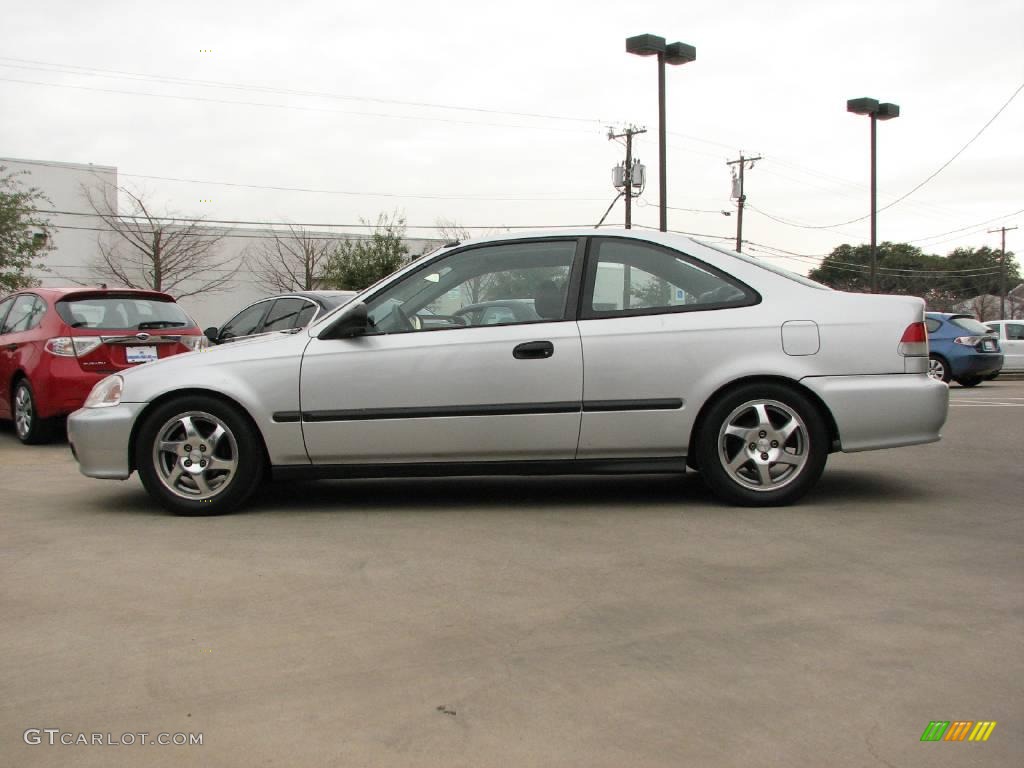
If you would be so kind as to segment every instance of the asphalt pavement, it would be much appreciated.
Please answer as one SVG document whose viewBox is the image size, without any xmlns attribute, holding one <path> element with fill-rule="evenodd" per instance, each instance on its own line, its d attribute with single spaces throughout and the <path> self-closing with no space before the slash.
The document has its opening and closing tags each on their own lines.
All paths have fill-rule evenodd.
<svg viewBox="0 0 1024 768">
<path fill-rule="evenodd" d="M 940 444 L 832 457 L 819 486 L 797 507 L 753 510 L 726 507 L 713 500 L 698 476 L 339 481 L 271 486 L 242 514 L 200 519 L 170 517 L 147 498 L 136 477 L 122 483 L 80 476 L 65 443 L 33 448 L 18 445 L 8 424 L 0 432 L 0 766 L 467 766 L 630 766 L 1018 766 L 1024 764 L 1024 561 L 1024 381 L 998 381 L 970 389 L 952 386 L 950 417 Z M 996 721 L 987 742 L 920 741 L 931 721 Z M 201 737 L 202 745 L 153 744 L 159 735 Z"/>
</svg>

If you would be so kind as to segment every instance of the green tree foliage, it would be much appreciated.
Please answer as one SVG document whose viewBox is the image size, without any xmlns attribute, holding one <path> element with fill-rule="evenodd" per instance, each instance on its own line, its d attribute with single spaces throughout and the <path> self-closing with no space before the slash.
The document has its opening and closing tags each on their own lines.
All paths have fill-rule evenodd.
<svg viewBox="0 0 1024 768">
<path fill-rule="evenodd" d="M 945 257 L 925 253 L 915 246 L 904 243 L 883 242 L 878 248 L 877 259 L 878 292 L 919 296 L 925 299 L 930 310 L 948 310 L 980 294 L 998 294 L 1000 286 L 1000 252 L 987 247 L 975 248 L 958 248 Z M 853 246 L 845 244 L 834 249 L 807 277 L 837 289 L 854 292 L 870 292 L 870 245 Z M 1012 253 L 1007 252 L 1006 283 L 1009 290 L 1021 283 L 1021 275 Z"/>
<path fill-rule="evenodd" d="M 329 257 L 324 271 L 323 282 L 333 288 L 347 290 L 362 290 L 394 272 L 409 261 L 409 251 L 403 241 L 406 221 L 404 217 L 395 211 L 392 215 L 380 214 L 375 225 L 363 219 L 364 225 L 372 228 L 370 238 L 343 240 Z"/>
<path fill-rule="evenodd" d="M 30 269 L 41 266 L 37 261 L 50 249 L 50 233 L 47 220 L 36 212 L 41 203 L 50 203 L 38 188 L 24 186 L 18 178 L 22 173 L 10 172 L 5 166 L 0 166 L 0 295 L 35 284 L 35 280 L 29 274 Z"/>
</svg>

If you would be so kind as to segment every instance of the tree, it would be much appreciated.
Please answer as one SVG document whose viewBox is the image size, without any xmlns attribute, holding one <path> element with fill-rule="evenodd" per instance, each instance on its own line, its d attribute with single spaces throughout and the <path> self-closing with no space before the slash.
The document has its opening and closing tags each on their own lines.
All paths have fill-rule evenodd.
<svg viewBox="0 0 1024 768">
<path fill-rule="evenodd" d="M 461 286 L 463 305 L 476 304 L 487 300 L 487 296 L 493 292 L 494 275 L 492 273 L 475 277 L 468 280 Z M 492 234 L 493 230 L 487 230 L 475 235 L 468 230 L 452 220 L 440 218 L 434 220 L 438 231 L 445 242 L 461 242 L 478 237 L 482 237 Z"/>
<path fill-rule="evenodd" d="M 946 269 L 945 260 L 940 257 L 923 253 L 918 247 L 909 244 L 884 242 L 878 246 L 876 259 L 878 292 L 915 295 L 922 296 L 936 285 L 934 272 Z M 835 248 L 807 277 L 840 290 L 855 292 L 870 292 L 870 246 L 844 244 Z"/>
<path fill-rule="evenodd" d="M 339 247 L 336 240 L 313 236 L 305 228 L 289 225 L 287 232 L 275 231 L 273 236 L 246 250 L 246 258 L 258 283 L 267 290 L 273 292 L 286 292 L 298 290 L 312 290 L 319 286 L 330 256 Z"/>
<path fill-rule="evenodd" d="M 159 216 L 153 213 L 140 194 L 123 187 L 116 187 L 112 196 L 97 193 L 94 189 L 84 186 L 82 190 L 87 202 L 113 236 L 110 240 L 98 239 L 98 256 L 91 264 L 92 272 L 104 279 L 131 288 L 142 288 L 168 292 L 180 298 L 202 293 L 213 293 L 227 290 L 242 265 L 231 258 L 220 258 L 218 252 L 221 241 L 227 236 L 227 231 L 208 228 L 201 218 Z M 118 214 L 116 207 L 116 193 L 124 195 L 130 203 L 130 213 Z"/>
<path fill-rule="evenodd" d="M 0 165 L 0 295 L 37 283 L 29 274 L 29 270 L 42 266 L 36 261 L 52 249 L 48 220 L 37 212 L 41 204 L 50 202 L 40 190 L 34 187 L 24 187 L 17 178 L 27 172 L 9 172 L 6 167 Z"/>
<path fill-rule="evenodd" d="M 409 261 L 409 251 L 403 240 L 405 233 L 405 218 L 396 211 L 390 215 L 380 213 L 375 226 L 363 218 L 362 223 L 372 230 L 369 238 L 343 239 L 328 257 L 323 276 L 323 282 L 334 288 L 348 290 L 362 290 L 394 272 Z"/>
</svg>

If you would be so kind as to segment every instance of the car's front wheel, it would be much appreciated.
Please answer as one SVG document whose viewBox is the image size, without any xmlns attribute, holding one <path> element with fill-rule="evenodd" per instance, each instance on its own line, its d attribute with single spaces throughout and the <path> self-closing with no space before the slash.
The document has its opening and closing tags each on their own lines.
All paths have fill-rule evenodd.
<svg viewBox="0 0 1024 768">
<path fill-rule="evenodd" d="M 11 410 L 13 417 L 16 435 L 21 442 L 28 445 L 42 444 L 50 441 L 53 436 L 53 421 L 40 418 L 37 409 L 33 390 L 27 379 L 22 378 L 15 386 L 11 400 Z"/>
<path fill-rule="evenodd" d="M 249 419 L 235 407 L 218 399 L 206 396 L 191 396 L 173 400 L 160 406 L 148 415 L 140 429 L 135 447 L 135 463 L 144 486 L 150 494 L 175 514 L 192 516 L 220 514 L 234 510 L 245 502 L 260 483 L 266 466 L 266 461 L 260 437 Z"/>
<path fill-rule="evenodd" d="M 821 476 L 829 449 L 829 434 L 822 416 L 815 405 L 799 392 L 783 385 L 754 383 L 737 388 L 716 402 L 707 413 L 697 447 L 701 473 L 716 495 L 728 502 L 745 506 L 774 506 L 792 503 L 805 494 Z"/>
</svg>

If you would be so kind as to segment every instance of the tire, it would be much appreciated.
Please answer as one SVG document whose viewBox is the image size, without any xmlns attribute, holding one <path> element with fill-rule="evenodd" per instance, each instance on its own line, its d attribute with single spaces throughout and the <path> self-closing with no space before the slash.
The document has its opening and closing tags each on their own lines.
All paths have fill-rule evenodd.
<svg viewBox="0 0 1024 768">
<path fill-rule="evenodd" d="M 178 398 L 161 405 L 149 414 L 140 428 L 134 449 L 135 466 L 148 493 L 170 511 L 182 516 L 203 516 L 229 513 L 244 504 L 261 482 L 266 468 L 266 460 L 261 436 L 247 416 L 234 406 L 216 398 L 196 395 Z"/>
<path fill-rule="evenodd" d="M 997 379 L 999 375 L 1000 372 L 996 371 L 998 372 L 990 374 L 984 378 L 988 381 L 993 381 Z"/>
<path fill-rule="evenodd" d="M 11 399 L 11 412 L 16 435 L 23 444 L 30 445 L 49 443 L 53 438 L 54 424 L 53 420 L 43 419 L 38 416 L 33 392 L 30 382 L 25 378 L 21 378 L 14 387 Z"/>
<path fill-rule="evenodd" d="M 976 386 L 981 383 L 983 379 L 980 377 L 963 377 L 955 381 L 963 387 L 968 387 L 968 388 Z"/>
<path fill-rule="evenodd" d="M 716 496 L 729 503 L 744 506 L 778 506 L 793 503 L 801 497 L 816 483 L 825 467 L 830 446 L 830 439 L 824 418 L 815 404 L 799 392 L 782 384 L 752 383 L 732 390 L 715 402 L 707 413 L 697 442 L 698 462 L 704 479 Z"/>
<path fill-rule="evenodd" d="M 949 365 L 945 359 L 938 355 L 929 355 L 929 363 L 928 376 L 934 379 L 947 384 L 951 381 L 951 374 Z"/>
</svg>

